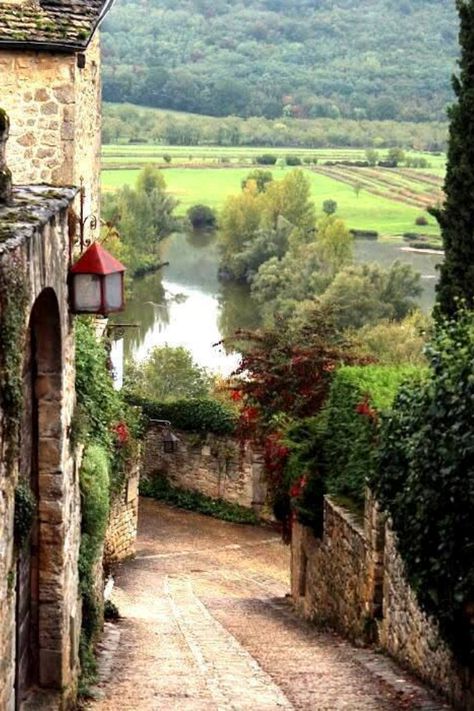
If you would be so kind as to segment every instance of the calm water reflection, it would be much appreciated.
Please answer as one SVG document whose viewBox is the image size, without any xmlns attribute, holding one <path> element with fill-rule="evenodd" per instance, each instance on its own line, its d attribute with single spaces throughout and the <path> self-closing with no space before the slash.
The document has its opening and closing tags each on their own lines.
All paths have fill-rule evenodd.
<svg viewBox="0 0 474 711">
<path fill-rule="evenodd" d="M 228 337 L 239 328 L 253 328 L 258 326 L 258 319 L 247 289 L 240 285 L 220 285 L 217 278 L 218 257 L 215 234 L 175 234 L 163 243 L 163 259 L 171 264 L 160 272 L 135 281 L 132 295 L 127 304 L 127 311 L 118 318 L 117 322 L 138 324 L 138 329 L 127 329 L 125 339 L 125 356 L 143 360 L 152 348 L 159 345 L 184 346 L 192 352 L 195 361 L 223 374 L 229 374 L 238 364 L 238 356 L 214 345 L 224 337 Z M 441 256 L 401 252 L 399 244 L 364 241 L 356 241 L 356 261 L 376 261 L 388 267 L 396 258 L 411 264 L 422 274 L 424 290 L 419 304 L 428 311 L 434 303 L 434 292 L 437 275 L 436 266 Z"/>
</svg>

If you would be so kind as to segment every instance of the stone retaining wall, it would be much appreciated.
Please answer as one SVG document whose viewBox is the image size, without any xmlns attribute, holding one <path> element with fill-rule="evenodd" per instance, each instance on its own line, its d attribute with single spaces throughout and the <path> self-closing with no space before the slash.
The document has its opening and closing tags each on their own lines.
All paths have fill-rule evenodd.
<svg viewBox="0 0 474 711">
<path fill-rule="evenodd" d="M 293 528 L 291 577 L 293 600 L 298 611 L 306 618 L 321 624 L 327 624 L 359 643 L 377 642 L 379 646 L 449 699 L 456 708 L 466 711 L 474 710 L 474 676 L 471 670 L 460 668 L 441 639 L 434 621 L 427 618 L 418 605 L 414 594 L 406 580 L 403 563 L 397 550 L 395 536 L 369 492 L 366 499 L 364 524 L 360 523 L 346 510 L 338 506 L 328 497 L 325 502 L 323 535 L 321 539 L 316 539 L 311 530 L 297 523 Z"/>
<path fill-rule="evenodd" d="M 112 564 L 122 561 L 134 555 L 138 521 L 139 485 L 139 464 L 135 462 L 121 490 L 112 500 L 108 526 L 105 538 L 104 549 L 104 567 L 106 568 Z"/>
<path fill-rule="evenodd" d="M 297 523 L 293 529 L 292 554 L 292 595 L 297 607 L 304 616 L 320 624 L 327 624 L 355 639 L 364 639 L 368 605 L 367 594 L 367 573 L 369 554 L 369 548 L 362 528 L 350 513 L 345 511 L 327 499 L 324 508 L 324 537 L 320 540 L 315 538 L 310 530 Z"/>
<path fill-rule="evenodd" d="M 174 453 L 165 453 L 163 447 L 163 429 L 159 425 L 151 424 L 145 437 L 142 476 L 147 479 L 159 474 L 164 474 L 171 484 L 178 487 L 196 491 L 216 499 L 221 499 L 250 508 L 261 509 L 265 501 L 266 489 L 263 480 L 263 465 L 259 453 L 254 453 L 247 446 L 242 452 L 240 442 L 235 438 L 210 434 L 192 434 L 179 431 L 174 432 L 179 438 L 178 450 Z"/>
</svg>

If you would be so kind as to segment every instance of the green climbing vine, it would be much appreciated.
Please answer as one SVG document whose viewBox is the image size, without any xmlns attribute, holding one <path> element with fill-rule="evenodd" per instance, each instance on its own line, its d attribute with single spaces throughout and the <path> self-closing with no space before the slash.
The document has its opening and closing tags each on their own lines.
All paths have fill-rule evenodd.
<svg viewBox="0 0 474 711">
<path fill-rule="evenodd" d="M 7 444 L 7 468 L 11 469 L 18 447 L 18 435 L 23 407 L 23 399 L 21 369 L 24 350 L 23 343 L 25 337 L 26 325 L 25 313 L 28 302 L 28 289 L 22 260 L 13 254 L 10 259 L 4 260 L 0 265 L 0 405 L 5 417 L 4 433 Z"/>
<path fill-rule="evenodd" d="M 14 528 L 14 533 L 15 543 L 18 548 L 22 548 L 28 539 L 33 523 L 37 504 L 35 496 L 28 485 L 23 482 L 19 482 L 15 490 Z"/>
</svg>

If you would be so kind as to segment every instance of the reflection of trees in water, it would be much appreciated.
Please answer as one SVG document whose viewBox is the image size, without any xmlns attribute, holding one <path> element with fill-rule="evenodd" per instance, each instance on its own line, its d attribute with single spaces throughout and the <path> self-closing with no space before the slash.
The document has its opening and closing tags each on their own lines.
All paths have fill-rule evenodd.
<svg viewBox="0 0 474 711">
<path fill-rule="evenodd" d="M 218 289 L 217 273 L 219 259 L 215 233 L 203 232 L 193 232 L 189 233 L 176 233 L 162 243 L 164 261 L 168 261 L 169 265 L 165 270 L 164 274 L 166 279 L 187 286 L 198 287 L 205 293 L 215 293 Z"/>
<path fill-rule="evenodd" d="M 220 312 L 218 325 L 224 339 L 231 338 L 238 329 L 253 329 L 257 328 L 261 325 L 261 321 L 257 308 L 250 295 L 250 291 L 248 286 L 244 284 L 239 284 L 229 283 L 221 285 L 219 300 Z"/>
<path fill-rule="evenodd" d="M 126 329 L 124 339 L 125 359 L 131 359 L 133 352 L 143 344 L 147 336 L 154 330 L 162 331 L 170 322 L 170 305 L 173 300 L 179 300 L 179 295 L 167 294 L 162 281 L 197 288 L 204 294 L 218 294 L 219 306 L 220 311 L 218 325 L 223 338 L 231 337 L 239 328 L 256 328 L 259 324 L 258 312 L 251 298 L 248 286 L 236 284 L 219 285 L 217 274 L 219 260 L 215 233 L 203 232 L 195 232 L 187 234 L 175 234 L 163 241 L 161 257 L 163 261 L 169 261 L 171 265 L 155 273 L 134 280 L 126 311 L 113 319 L 115 323 L 137 324 L 138 328 Z"/>
<path fill-rule="evenodd" d="M 126 311 L 114 319 L 115 323 L 137 324 L 139 328 L 127 328 L 125 332 L 125 358 L 129 359 L 132 355 L 134 350 L 144 341 L 148 332 L 154 329 L 157 323 L 166 326 L 169 322 L 169 315 L 165 291 L 162 282 L 163 274 L 159 272 L 139 279 L 135 279 L 133 283 L 132 295 L 128 298 Z"/>
</svg>

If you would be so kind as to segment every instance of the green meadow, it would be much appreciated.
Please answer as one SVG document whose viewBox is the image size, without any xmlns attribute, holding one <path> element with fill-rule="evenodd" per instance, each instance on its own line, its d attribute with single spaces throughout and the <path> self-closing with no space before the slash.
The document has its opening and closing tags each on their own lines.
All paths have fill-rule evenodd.
<svg viewBox="0 0 474 711">
<path fill-rule="evenodd" d="M 329 177 L 304 169 L 311 182 L 313 200 L 320 210 L 324 201 L 332 198 L 338 202 L 338 213 L 351 228 L 375 230 L 386 236 L 395 236 L 408 232 L 420 231 L 432 235 L 439 234 L 439 229 L 434 220 L 421 209 L 397 201 L 374 195 L 363 189 L 357 196 L 352 186 Z M 194 167 L 168 167 L 163 171 L 169 191 L 179 200 L 178 214 L 185 214 L 188 208 L 197 203 L 207 204 L 218 211 L 224 203 L 227 197 L 238 192 L 241 188 L 241 182 L 251 168 L 250 160 L 247 167 L 222 166 Z M 111 157 L 112 148 L 118 149 L 123 147 L 106 146 L 104 152 L 104 169 L 102 173 L 102 184 L 105 191 L 117 190 L 124 185 L 132 186 L 135 182 L 139 171 L 139 166 L 134 169 L 110 169 L 106 167 Z M 144 146 L 127 147 L 127 156 L 137 158 L 139 164 L 147 162 L 143 157 Z M 415 219 L 421 215 L 428 217 L 429 225 L 420 228 L 415 225 Z M 276 179 L 283 177 L 288 168 L 277 168 L 272 171 Z M 186 152 L 189 157 L 191 149 L 187 148 Z M 179 148 L 180 154 L 184 156 L 183 149 Z M 265 152 L 259 148 L 259 153 Z"/>
</svg>

